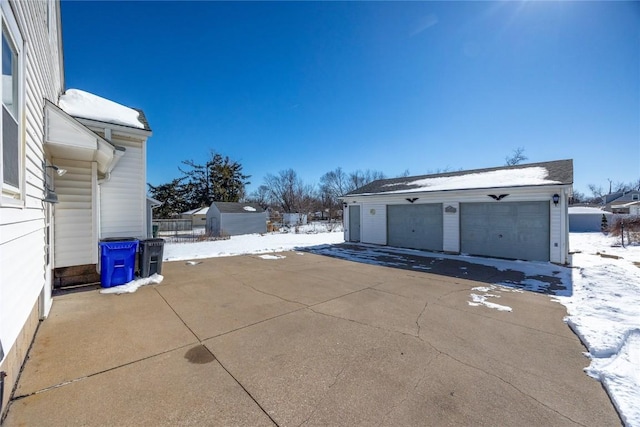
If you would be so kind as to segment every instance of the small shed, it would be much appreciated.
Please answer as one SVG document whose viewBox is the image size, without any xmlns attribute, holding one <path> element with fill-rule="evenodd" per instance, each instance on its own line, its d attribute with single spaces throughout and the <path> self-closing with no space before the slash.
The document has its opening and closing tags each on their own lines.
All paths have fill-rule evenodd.
<svg viewBox="0 0 640 427">
<path fill-rule="evenodd" d="M 188 219 L 192 221 L 192 228 L 205 227 L 207 222 L 207 213 L 209 209 L 208 207 L 203 207 L 194 209 L 181 213 L 181 219 Z"/>
<path fill-rule="evenodd" d="M 215 202 L 209 207 L 206 218 L 206 228 L 207 234 L 214 236 L 228 236 L 259 233 L 266 233 L 267 229 L 267 213 L 259 204 L 249 203 Z"/>
</svg>

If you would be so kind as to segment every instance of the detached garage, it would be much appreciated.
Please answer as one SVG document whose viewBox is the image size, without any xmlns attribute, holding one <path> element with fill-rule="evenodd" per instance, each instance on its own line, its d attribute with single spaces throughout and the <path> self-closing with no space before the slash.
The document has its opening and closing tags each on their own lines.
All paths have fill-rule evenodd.
<svg viewBox="0 0 640 427">
<path fill-rule="evenodd" d="M 377 180 L 343 196 L 345 207 L 345 240 L 407 248 L 502 258 L 567 263 L 569 250 L 567 202 L 573 183 L 573 160 L 561 160 L 548 162 L 381 180 Z"/>
</svg>

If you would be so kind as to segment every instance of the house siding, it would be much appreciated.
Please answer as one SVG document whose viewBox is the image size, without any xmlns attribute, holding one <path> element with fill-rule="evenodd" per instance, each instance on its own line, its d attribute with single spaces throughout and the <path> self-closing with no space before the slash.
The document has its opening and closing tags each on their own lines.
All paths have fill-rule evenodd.
<svg viewBox="0 0 640 427">
<path fill-rule="evenodd" d="M 56 165 L 67 170 L 66 174 L 55 179 L 55 190 L 58 195 L 59 203 L 54 207 L 55 213 L 55 268 L 96 263 L 97 248 L 94 244 L 95 240 L 93 183 L 96 174 L 94 162 L 88 162 L 59 159 L 52 159 Z"/>
<path fill-rule="evenodd" d="M 144 160 L 142 143 L 120 140 L 115 138 L 111 141 L 116 145 L 126 147 L 125 153 L 112 172 L 109 180 L 100 184 L 100 238 L 115 237 L 127 237 L 142 238 L 146 236 L 146 210 Z"/>
<path fill-rule="evenodd" d="M 19 207 L 0 205 L 0 338 L 5 353 L 0 368 L 8 373 L 5 383 L 4 408 L 18 373 L 15 367 L 20 366 L 26 352 L 16 348 L 18 341 L 30 341 L 35 329 L 32 324 L 35 309 L 37 318 L 46 316 L 51 303 L 50 297 L 49 274 L 45 266 L 45 211 L 43 207 L 44 180 L 43 117 L 44 98 L 56 103 L 62 88 L 62 76 L 59 52 L 58 19 L 51 20 L 52 27 L 49 32 L 46 16 L 47 2 L 9 2 L 4 0 L 2 15 L 8 7 L 12 10 L 24 42 L 21 52 L 24 66 L 22 77 L 22 112 L 20 120 L 24 140 L 22 158 L 23 162 L 23 205 Z M 59 2 L 53 2 L 52 13 L 59 14 Z"/>
</svg>

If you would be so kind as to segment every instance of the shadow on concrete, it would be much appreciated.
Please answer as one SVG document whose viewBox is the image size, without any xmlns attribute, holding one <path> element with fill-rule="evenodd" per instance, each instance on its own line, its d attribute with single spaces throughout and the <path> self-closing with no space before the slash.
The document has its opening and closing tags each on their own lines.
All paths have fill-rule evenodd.
<svg viewBox="0 0 640 427">
<path fill-rule="evenodd" d="M 506 286 L 534 292 L 557 296 L 572 296 L 571 269 L 550 263 L 519 261 L 446 254 L 368 244 L 343 243 L 334 245 L 321 245 L 312 247 L 300 248 L 298 250 L 356 262 L 396 268 L 476 281 L 489 284 Z"/>
</svg>

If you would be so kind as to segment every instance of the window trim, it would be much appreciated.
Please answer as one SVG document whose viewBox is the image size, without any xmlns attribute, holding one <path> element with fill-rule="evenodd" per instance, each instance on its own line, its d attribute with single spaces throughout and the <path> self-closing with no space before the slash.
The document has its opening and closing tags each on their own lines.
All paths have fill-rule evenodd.
<svg viewBox="0 0 640 427">
<path fill-rule="evenodd" d="M 18 127 L 18 159 L 19 163 L 18 168 L 19 175 L 18 180 L 19 186 L 15 187 L 4 183 L 4 178 L 0 183 L 0 206 L 6 206 L 23 207 L 25 202 L 25 155 L 24 122 L 23 117 L 24 111 L 24 86 L 25 70 L 24 61 L 26 46 L 10 4 L 7 0 L 1 0 L 0 5 L 0 30 L 5 31 L 16 50 L 17 61 L 16 76 L 18 85 L 17 94 L 17 115 L 16 119 Z M 3 150 L 1 149 L 3 124 L 0 117 L 0 176 L 3 176 Z M 2 93 L 2 89 L 0 87 L 0 97 Z"/>
</svg>

